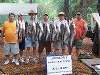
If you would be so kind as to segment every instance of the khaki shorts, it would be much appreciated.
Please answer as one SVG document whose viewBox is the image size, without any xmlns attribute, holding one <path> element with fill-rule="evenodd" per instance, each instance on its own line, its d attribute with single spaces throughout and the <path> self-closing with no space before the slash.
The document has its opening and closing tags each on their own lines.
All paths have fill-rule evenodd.
<svg viewBox="0 0 100 75">
<path fill-rule="evenodd" d="M 5 44 L 4 45 L 4 53 L 5 55 L 9 55 L 10 53 L 14 54 L 18 54 L 19 52 L 19 47 L 17 43 L 7 43 Z"/>
<path fill-rule="evenodd" d="M 82 39 L 78 40 L 74 40 L 73 42 L 73 46 L 77 47 L 75 48 L 77 49 L 81 49 L 83 41 Z"/>
</svg>

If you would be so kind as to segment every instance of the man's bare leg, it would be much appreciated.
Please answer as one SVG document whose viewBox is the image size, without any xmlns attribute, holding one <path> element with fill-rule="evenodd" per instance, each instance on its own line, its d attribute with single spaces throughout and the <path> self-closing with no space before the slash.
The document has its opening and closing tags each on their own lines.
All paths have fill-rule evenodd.
<svg viewBox="0 0 100 75">
<path fill-rule="evenodd" d="M 69 55 L 68 48 L 67 47 L 63 49 L 62 50 L 62 54 L 65 55 Z"/>
<path fill-rule="evenodd" d="M 77 60 L 78 59 L 78 55 L 79 53 L 77 49 L 75 48 L 77 47 L 73 47 L 72 50 L 72 54 L 71 52 L 72 58 L 72 59 Z"/>
<path fill-rule="evenodd" d="M 34 59 L 35 56 L 36 58 L 36 47 L 33 47 L 33 55 L 32 53 Z"/>
</svg>

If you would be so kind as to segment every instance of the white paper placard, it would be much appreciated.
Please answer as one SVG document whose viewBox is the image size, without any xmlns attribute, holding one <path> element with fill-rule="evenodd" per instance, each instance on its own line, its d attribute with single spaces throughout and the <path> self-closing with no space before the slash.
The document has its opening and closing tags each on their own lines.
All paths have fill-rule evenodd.
<svg viewBox="0 0 100 75">
<path fill-rule="evenodd" d="M 47 59 L 47 75 L 59 75 L 68 74 L 72 74 L 72 62 L 71 55 L 66 55 L 68 56 L 48 56 Z"/>
</svg>

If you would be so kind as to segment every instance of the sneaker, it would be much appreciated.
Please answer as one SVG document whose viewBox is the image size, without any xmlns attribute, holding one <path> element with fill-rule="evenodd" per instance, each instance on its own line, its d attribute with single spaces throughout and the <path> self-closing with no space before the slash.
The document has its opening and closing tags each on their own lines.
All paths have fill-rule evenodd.
<svg viewBox="0 0 100 75">
<path fill-rule="evenodd" d="M 34 60 L 34 63 L 38 63 L 40 61 L 36 58 L 32 59 Z"/>
<path fill-rule="evenodd" d="M 19 65 L 19 63 L 18 59 L 14 59 L 13 58 L 12 63 L 16 63 L 14 64 Z"/>
<path fill-rule="evenodd" d="M 22 59 L 21 57 L 20 62 L 24 63 L 25 62 L 23 57 Z"/>
<path fill-rule="evenodd" d="M 14 59 L 13 58 L 12 63 L 15 63 L 16 60 Z"/>
<path fill-rule="evenodd" d="M 5 65 L 8 64 L 9 64 L 9 60 L 6 60 L 4 63 Z"/>
<path fill-rule="evenodd" d="M 26 59 L 26 63 L 29 63 L 29 59 Z"/>
<path fill-rule="evenodd" d="M 18 65 L 19 65 L 19 62 L 16 58 L 15 64 Z"/>
</svg>

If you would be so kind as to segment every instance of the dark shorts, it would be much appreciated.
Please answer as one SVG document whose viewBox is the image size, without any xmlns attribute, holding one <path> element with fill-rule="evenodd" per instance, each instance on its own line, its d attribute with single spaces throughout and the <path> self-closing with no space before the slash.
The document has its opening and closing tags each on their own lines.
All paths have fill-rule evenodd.
<svg viewBox="0 0 100 75">
<path fill-rule="evenodd" d="M 44 41 L 46 42 L 41 41 L 40 43 L 39 41 L 39 47 L 38 52 L 41 53 L 42 53 L 42 52 L 45 47 L 46 51 L 47 56 L 51 51 L 51 42 L 49 41 Z"/>
<path fill-rule="evenodd" d="M 38 46 L 38 41 L 36 40 L 37 41 L 32 41 L 32 44 L 33 48 L 37 48 Z"/>
<path fill-rule="evenodd" d="M 83 41 L 82 39 L 78 40 L 74 40 L 73 43 L 73 48 L 75 45 L 76 49 L 81 49 Z"/>
<path fill-rule="evenodd" d="M 23 51 L 25 48 L 25 37 L 24 39 L 23 37 L 22 42 L 19 43 L 19 47 L 20 51 Z"/>
</svg>

